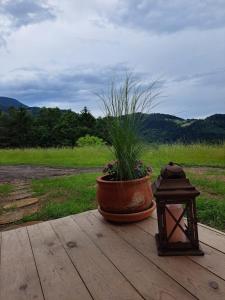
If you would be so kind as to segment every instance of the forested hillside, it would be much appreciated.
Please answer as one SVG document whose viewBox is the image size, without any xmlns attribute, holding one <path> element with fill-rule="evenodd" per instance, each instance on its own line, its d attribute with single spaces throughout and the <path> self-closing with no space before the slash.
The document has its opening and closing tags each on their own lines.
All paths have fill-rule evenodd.
<svg viewBox="0 0 225 300">
<path fill-rule="evenodd" d="M 8 109 L 12 107 L 17 108 L 28 108 L 28 106 L 27 106 L 15 99 L 6 97 L 0 97 L 0 111 L 6 111 L 4 112 L 8 111 Z"/>
<path fill-rule="evenodd" d="M 70 110 L 61 110 L 57 108 L 43 108 L 36 110 L 34 114 L 28 109 L 22 108 L 16 109 L 12 108 L 5 112 L 0 112 L 0 148 L 11 147 L 51 147 L 74 146 L 78 138 L 87 134 L 94 135 L 104 139 L 106 142 L 110 142 L 107 132 L 106 121 L 104 118 L 95 118 L 85 107 L 80 113 L 76 113 Z M 157 143 L 171 143 L 178 142 L 191 143 L 196 142 L 219 143 L 225 141 L 225 115 L 214 115 L 203 120 L 185 120 L 174 116 L 161 114 L 144 115 L 142 127 L 140 131 L 146 142 Z"/>
</svg>

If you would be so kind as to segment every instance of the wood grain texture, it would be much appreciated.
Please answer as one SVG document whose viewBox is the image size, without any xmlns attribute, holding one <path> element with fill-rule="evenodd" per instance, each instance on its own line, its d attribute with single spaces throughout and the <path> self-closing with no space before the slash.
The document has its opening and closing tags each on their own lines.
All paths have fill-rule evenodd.
<svg viewBox="0 0 225 300">
<path fill-rule="evenodd" d="M 0 233 L 0 300 L 88 300 L 92 299 L 99 300 L 153 300 L 158 299 L 162 300 L 185 299 L 221 300 L 225 299 L 225 249 L 224 234 L 205 226 L 199 225 L 199 230 L 202 249 L 206 252 L 204 257 L 158 257 L 154 236 L 158 229 L 155 216 L 139 223 L 123 225 L 114 225 L 103 220 L 98 211 L 94 210 L 81 214 Z"/>
<path fill-rule="evenodd" d="M 224 253 L 225 253 L 225 235 L 224 235 L 217 231 L 212 231 L 205 227 L 199 226 L 198 225 L 199 236 L 199 240 L 205 244 L 206 244 Z"/>
<path fill-rule="evenodd" d="M 215 299 L 222 300 L 225 294 L 225 281 L 215 275 L 186 257 L 158 257 L 156 249 L 155 240 L 153 236 L 142 230 L 134 224 L 126 226 L 115 226 L 108 224 L 106 225 L 111 228 L 120 236 L 136 249 L 136 250 L 140 252 L 151 261 L 155 263 L 162 270 L 172 278 L 182 285 L 186 289 L 195 295 L 197 298 L 206 300 L 209 299 Z M 216 284 L 218 288 L 212 288 L 212 283 Z M 97 218 L 101 218 L 98 215 Z"/>
<path fill-rule="evenodd" d="M 1 270 L 0 274 L 1 278 L 0 283 L 0 299 L 9 300 L 29 300 L 33 299 L 40 300 L 44 300 L 39 279 L 30 245 L 29 239 L 26 228 L 21 228 L 16 230 L 4 232 L 2 233 L 1 254 Z"/>
<path fill-rule="evenodd" d="M 3 209 L 22 208 L 21 207 L 27 206 L 38 203 L 39 200 L 36 198 L 26 198 L 24 199 L 23 199 L 11 202 L 3 206 Z"/>
<path fill-rule="evenodd" d="M 2 236 L 2 232 L 0 232 L 0 269 L 1 267 L 1 246 Z"/>
<path fill-rule="evenodd" d="M 157 267 L 123 240 L 104 223 L 96 219 L 92 212 L 88 214 L 72 216 L 74 220 L 86 233 L 91 239 L 113 263 L 136 288 L 145 299 L 193 299 L 194 297 L 169 277 Z"/>
<path fill-rule="evenodd" d="M 221 231 L 215 229 L 200 223 L 198 223 L 199 240 L 203 243 L 220 251 L 224 253 L 225 253 L 225 233 Z M 150 218 L 153 219 L 157 220 L 157 215 L 155 210 Z"/>
<path fill-rule="evenodd" d="M 28 227 L 28 230 L 35 259 L 45 297 L 45 299 L 54 300 L 88 300 L 92 299 L 80 277 L 70 260 L 66 252 L 60 243 L 55 233 L 48 222 L 42 223 Z"/>
<path fill-rule="evenodd" d="M 69 217 L 58 220 L 52 221 L 51 224 L 53 227 L 71 259 L 78 270 L 94 299 L 99 300 L 106 300 L 128 299 L 139 300 L 143 299 L 129 283 L 125 278 L 96 246 L 70 217 Z"/>
<path fill-rule="evenodd" d="M 210 271 L 211 272 L 225 280 L 225 254 L 205 244 L 201 243 L 200 244 L 200 245 L 205 254 L 204 256 L 190 256 L 189 258 Z M 158 231 L 157 222 L 155 219 L 150 218 L 140 223 L 135 224 L 137 225 L 137 226 L 153 236 L 154 238 L 155 233 Z M 213 234 L 215 233 L 210 233 Z"/>
</svg>

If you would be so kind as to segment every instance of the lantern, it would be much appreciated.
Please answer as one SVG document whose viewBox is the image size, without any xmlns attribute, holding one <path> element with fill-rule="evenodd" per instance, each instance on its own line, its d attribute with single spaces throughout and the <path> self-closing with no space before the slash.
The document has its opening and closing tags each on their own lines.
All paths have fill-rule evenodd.
<svg viewBox="0 0 225 300">
<path fill-rule="evenodd" d="M 158 251 L 158 255 L 162 256 L 181 255 L 205 255 L 199 246 L 196 210 L 196 202 L 195 198 L 200 194 L 196 188 L 190 184 L 190 182 L 186 177 L 185 173 L 180 166 L 171 162 L 166 167 L 161 170 L 161 174 L 153 185 L 153 192 L 156 199 L 158 222 L 158 234 L 156 234 L 156 240 Z"/>
</svg>

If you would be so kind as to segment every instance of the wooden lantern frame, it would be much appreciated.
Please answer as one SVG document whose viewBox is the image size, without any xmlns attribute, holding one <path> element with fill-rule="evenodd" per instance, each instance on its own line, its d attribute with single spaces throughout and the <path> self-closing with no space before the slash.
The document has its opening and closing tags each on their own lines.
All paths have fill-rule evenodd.
<svg viewBox="0 0 225 300">
<path fill-rule="evenodd" d="M 160 176 L 157 181 L 153 185 L 153 191 L 156 199 L 159 233 L 155 235 L 157 246 L 159 256 L 176 256 L 187 255 L 202 256 L 204 254 L 199 245 L 196 209 L 196 198 L 200 193 L 195 187 L 190 184 L 189 180 L 185 178 L 171 179 L 165 179 Z M 187 238 L 187 242 L 170 242 L 170 238 L 178 227 L 180 228 Z M 181 204 L 183 207 L 183 211 L 178 220 L 172 213 L 167 206 L 169 204 Z M 166 224 L 166 211 L 175 222 L 172 231 L 168 234 Z M 186 215 L 187 224 L 184 229 L 180 224 L 181 219 Z"/>
</svg>

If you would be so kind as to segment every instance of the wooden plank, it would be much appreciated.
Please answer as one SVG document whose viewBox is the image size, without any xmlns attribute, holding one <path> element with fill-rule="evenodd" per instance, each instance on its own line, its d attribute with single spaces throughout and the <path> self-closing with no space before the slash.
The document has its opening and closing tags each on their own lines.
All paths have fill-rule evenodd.
<svg viewBox="0 0 225 300">
<path fill-rule="evenodd" d="M 210 227 L 200 223 L 198 223 L 199 240 L 203 243 L 208 245 L 224 253 L 225 253 L 225 233 Z M 150 219 L 157 219 L 157 216 L 156 211 L 155 211 Z"/>
<path fill-rule="evenodd" d="M 1 267 L 0 274 L 1 278 L 0 283 L 0 299 L 4 300 L 28 300 L 33 299 L 40 300 L 44 299 L 43 296 L 42 291 L 31 248 L 26 228 L 22 228 L 15 230 L 2 233 L 1 258 Z"/>
<path fill-rule="evenodd" d="M 23 217 L 23 211 L 10 211 L 1 215 L 0 216 L 0 225 L 3 225 L 8 224 L 21 220 Z"/>
<path fill-rule="evenodd" d="M 198 223 L 199 226 L 209 229 L 210 231 L 214 231 L 224 236 L 225 238 L 225 232 L 218 230 L 214 228 L 213 228 L 201 223 Z"/>
<path fill-rule="evenodd" d="M 11 202 L 3 206 L 3 210 L 4 209 L 19 208 L 32 205 L 37 203 L 39 200 L 36 198 L 27 198 L 23 199 Z"/>
<path fill-rule="evenodd" d="M 0 269 L 1 267 L 1 246 L 2 236 L 2 232 L 0 232 Z M 1 268 L 0 270 L 1 272 Z"/>
<path fill-rule="evenodd" d="M 225 253 L 225 236 L 220 233 L 212 231 L 207 228 L 200 226 L 198 226 L 199 238 L 200 241 L 224 253 Z"/>
<path fill-rule="evenodd" d="M 24 193 L 17 193 L 16 191 L 14 195 L 11 195 L 6 198 L 8 202 L 9 201 L 14 201 L 23 199 L 32 197 L 32 192 L 27 192 L 27 191 Z"/>
<path fill-rule="evenodd" d="M 11 223 L 21 220 L 24 216 L 32 214 L 38 211 L 39 207 L 37 204 L 34 204 L 34 205 L 26 207 L 21 208 L 17 210 L 11 211 L 5 213 L 0 216 L 0 225 L 10 224 Z"/>
<path fill-rule="evenodd" d="M 143 299 L 132 286 L 128 282 L 116 268 L 94 244 L 73 220 L 69 217 L 52 221 L 51 224 L 64 247 L 77 269 L 80 275 L 83 279 L 94 299 L 99 300 L 124 300 L 126 299 L 139 300 Z"/>
<path fill-rule="evenodd" d="M 89 213 L 72 216 L 74 220 L 86 233 L 89 237 L 96 245 L 112 262 L 145 299 L 196 299 L 172 279 L 163 272 L 156 266 L 123 240 L 104 223 L 96 219 L 93 212 Z"/>
<path fill-rule="evenodd" d="M 53 300 L 68 300 L 72 299 L 81 300 L 92 299 L 89 293 L 75 268 L 69 258 L 66 252 L 59 241 L 48 221 L 43 223 L 27 227 L 30 238 L 32 247 L 44 294 L 46 300 L 48 299 Z"/>
<path fill-rule="evenodd" d="M 209 299 L 214 299 L 222 300 L 225 294 L 225 281 L 215 275 L 199 265 L 189 259 L 185 257 L 159 257 L 157 254 L 155 239 L 151 235 L 144 231 L 134 224 L 127 225 L 121 226 L 114 226 L 110 224 L 106 225 L 111 228 L 121 237 L 151 261 L 155 263 L 158 267 L 175 280 L 186 289 L 195 295 L 197 298 L 206 300 Z M 101 218 L 96 212 L 96 217 L 101 223 Z"/>
<path fill-rule="evenodd" d="M 204 256 L 190 256 L 189 258 L 207 269 L 215 274 L 225 280 L 225 254 L 224 254 L 209 246 L 202 243 L 200 243 L 201 247 L 205 254 Z M 155 233 L 158 232 L 158 228 L 157 221 L 154 219 L 150 218 L 142 222 L 135 224 L 139 227 L 154 237 Z M 210 234 L 214 234 L 213 232 Z"/>
</svg>

